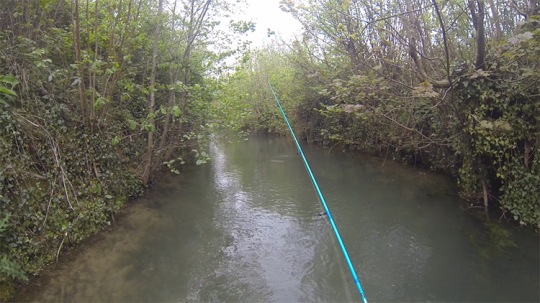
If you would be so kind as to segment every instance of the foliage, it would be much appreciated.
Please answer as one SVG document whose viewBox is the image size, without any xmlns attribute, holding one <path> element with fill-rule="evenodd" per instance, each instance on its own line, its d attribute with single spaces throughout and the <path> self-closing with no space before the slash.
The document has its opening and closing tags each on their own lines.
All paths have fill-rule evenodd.
<svg viewBox="0 0 540 303">
<path fill-rule="evenodd" d="M 7 108 L 17 97 L 17 93 L 12 88 L 20 82 L 12 75 L 2 75 L 4 76 L 0 76 L 0 106 Z M 11 88 L 6 87 L 11 84 Z"/>
<path fill-rule="evenodd" d="M 500 204 L 504 210 L 510 211 L 515 219 L 522 224 L 536 225 L 540 227 L 540 174 L 537 151 L 540 146 L 540 103 L 534 95 L 538 95 L 538 89 L 536 85 L 540 79 L 538 60 L 540 52 L 540 30 L 528 27 L 534 32 L 528 31 L 518 34 L 507 41 L 485 71 L 472 71 L 460 77 L 458 84 L 460 96 L 467 114 L 464 129 L 470 139 L 470 145 L 462 144 L 456 146 L 456 150 L 463 155 L 463 164 L 460 170 L 460 182 L 467 197 L 478 191 L 478 179 L 488 180 L 494 192 L 500 194 Z M 534 22 L 530 20 L 523 25 L 529 25 Z"/>
<path fill-rule="evenodd" d="M 279 99 L 290 120 L 294 125 L 298 108 L 305 97 L 305 88 L 301 84 L 291 85 L 297 81 L 299 77 L 306 77 L 302 74 L 299 74 L 290 61 L 289 55 L 285 49 L 274 45 L 269 45 L 263 50 L 253 51 L 245 53 L 235 71 L 231 76 L 226 75 L 219 79 L 219 91 L 213 104 L 213 117 L 218 124 L 235 130 L 259 130 L 279 134 L 286 134 L 288 130 L 268 84 L 272 84 L 275 90 L 280 92 Z"/>
<path fill-rule="evenodd" d="M 538 98 L 539 66 L 539 7 L 536 1 L 514 1 L 510 6 L 503 1 L 381 1 L 377 3 L 366 1 L 284 1 L 281 8 L 292 14 L 304 27 L 304 34 L 290 45 L 275 44 L 260 50 L 241 62 L 235 73 L 225 80 L 219 105 L 225 115 L 223 119 L 240 128 L 281 132 L 271 124 L 277 110 L 266 88 L 266 78 L 276 82 L 278 96 L 287 106 L 286 111 L 293 121 L 293 127 L 307 140 L 331 146 L 339 143 L 388 158 L 447 172 L 456 177 L 461 189 L 461 196 L 471 205 L 483 205 L 487 216 L 490 209 L 499 208 L 520 224 L 540 227 L 540 200 L 539 139 L 540 115 Z M 278 80 L 285 73 L 293 76 L 282 84 Z M 264 91 L 253 96 L 253 90 Z M 268 59 L 273 64 L 262 64 Z"/>
<path fill-rule="evenodd" d="M 0 261 L 0 281 L 5 281 L 6 277 L 9 278 L 23 280 L 27 280 L 27 277 L 25 275 L 16 264 L 9 260 L 8 260 L 6 255 L 3 255 Z M 0 219 L 0 237 L 7 228 L 9 219 L 10 219 L 11 215 L 12 214 L 8 213 L 4 217 Z"/>
<path fill-rule="evenodd" d="M 227 71 L 224 59 L 242 50 L 245 45 L 235 46 L 234 39 L 255 28 L 252 22 L 232 21 L 233 34 L 227 35 L 217 27 L 220 16 L 234 12 L 238 1 L 182 1 L 119 0 L 105 1 L 7 0 L 0 3 L 0 152 L 0 301 L 7 300 L 13 284 L 35 274 L 58 257 L 59 252 L 75 245 L 88 236 L 114 223 L 114 216 L 130 198 L 138 197 L 160 169 L 178 170 L 178 165 L 188 161 L 201 165 L 210 159 L 204 149 L 213 130 L 211 104 L 216 88 L 212 75 Z M 216 46 L 215 41 L 221 41 L 224 45 Z"/>
</svg>

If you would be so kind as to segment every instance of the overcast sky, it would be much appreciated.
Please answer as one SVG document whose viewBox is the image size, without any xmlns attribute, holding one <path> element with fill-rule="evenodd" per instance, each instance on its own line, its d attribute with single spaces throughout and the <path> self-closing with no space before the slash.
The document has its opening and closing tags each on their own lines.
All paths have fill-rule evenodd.
<svg viewBox="0 0 540 303">
<path fill-rule="evenodd" d="M 293 18 L 291 14 L 282 11 L 279 7 L 279 0 L 247 0 L 249 6 L 243 16 L 235 16 L 234 20 L 239 20 L 252 21 L 256 23 L 256 32 L 248 34 L 248 39 L 252 41 L 252 47 L 259 47 L 268 42 L 274 38 L 268 38 L 267 33 L 267 28 L 269 28 L 285 40 L 289 40 L 293 35 L 293 33 L 301 33 L 301 24 Z"/>
</svg>

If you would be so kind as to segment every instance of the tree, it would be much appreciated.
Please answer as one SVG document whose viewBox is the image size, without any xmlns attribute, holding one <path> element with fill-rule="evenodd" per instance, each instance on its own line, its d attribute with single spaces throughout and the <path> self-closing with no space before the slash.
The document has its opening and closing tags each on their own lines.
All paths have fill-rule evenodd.
<svg viewBox="0 0 540 303">
<path fill-rule="evenodd" d="M 216 51 L 209 48 L 212 39 L 235 39 L 216 30 L 217 16 L 233 9 L 237 2 L 229 1 L 72 0 L 12 1 L 0 1 L 0 137 L 0 301 L 9 301 L 5 295 L 22 276 L 37 274 L 43 266 L 53 261 L 66 247 L 71 246 L 115 221 L 115 213 L 131 198 L 141 195 L 143 182 L 149 183 L 153 173 L 167 166 L 177 172 L 176 164 L 192 161 L 200 165 L 209 157 L 200 147 L 204 148 L 209 130 L 210 103 L 215 89 L 213 75 L 221 61 L 234 52 L 233 48 Z M 185 109 L 180 122 L 180 106 L 176 100 L 183 95 Z"/>
<path fill-rule="evenodd" d="M 159 0 L 158 8 L 156 18 L 156 26 L 152 51 L 152 58 L 150 86 L 149 105 L 149 127 L 147 143 L 147 150 L 146 154 L 145 167 L 142 178 L 143 183 L 148 183 L 152 172 L 154 148 L 154 132 L 155 130 L 154 117 L 156 81 L 157 57 L 158 53 L 158 45 L 160 37 L 161 28 L 161 24 L 160 19 L 162 14 L 163 4 L 163 0 Z"/>
<path fill-rule="evenodd" d="M 356 148 L 435 169 L 448 171 L 458 177 L 462 196 L 473 205 L 480 202 L 487 216 L 490 206 L 501 206 L 504 211 L 512 211 L 523 224 L 537 224 L 537 210 L 540 206 L 525 198 L 518 198 L 514 188 L 528 188 L 521 193 L 528 197 L 538 197 L 537 192 L 524 184 L 518 185 L 518 175 L 531 180 L 539 178 L 532 164 L 537 157 L 532 146 L 536 146 L 537 121 L 526 113 L 536 113 L 536 103 L 528 97 L 539 94 L 529 86 L 538 73 L 520 64 L 535 66 L 532 53 L 536 50 L 538 1 L 512 1 L 508 3 L 494 0 L 406 1 L 291 1 L 281 1 L 282 9 L 292 14 L 304 27 L 303 36 L 287 48 L 282 57 L 298 72 L 295 77 L 296 87 L 303 87 L 292 97 L 285 93 L 280 97 L 286 105 L 289 100 L 299 100 L 289 110 L 297 113 L 296 122 L 303 126 L 306 139 L 328 144 L 344 143 Z M 237 88 L 226 90 L 236 94 L 260 83 L 244 79 L 253 66 L 247 66 L 231 78 L 229 84 Z M 261 121 L 260 117 L 272 116 L 272 108 L 263 108 L 264 96 L 257 98 L 241 96 L 257 115 L 249 118 Z M 265 129 L 269 122 L 247 123 L 246 127 Z M 256 55 L 256 62 L 273 51 L 266 49 Z M 274 71 L 268 68 L 263 72 L 271 75 Z M 511 86 L 503 79 L 514 79 Z M 519 74 L 520 67 L 528 72 Z"/>
</svg>

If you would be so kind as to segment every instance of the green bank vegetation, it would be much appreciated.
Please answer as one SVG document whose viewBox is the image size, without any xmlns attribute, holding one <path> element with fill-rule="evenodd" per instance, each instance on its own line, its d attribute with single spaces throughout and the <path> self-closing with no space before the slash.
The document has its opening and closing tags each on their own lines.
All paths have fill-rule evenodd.
<svg viewBox="0 0 540 303">
<path fill-rule="evenodd" d="M 534 0 L 424 0 L 412 1 L 284 0 L 281 7 L 302 23 L 305 32 L 292 43 L 275 42 L 264 49 L 246 54 L 239 69 L 225 80 L 227 84 L 215 106 L 231 111 L 226 119 L 239 129 L 263 130 L 286 134 L 286 130 L 268 87 L 268 80 L 274 86 L 298 133 L 307 141 L 321 143 L 330 147 L 340 143 L 354 149 L 448 173 L 456 177 L 461 190 L 460 195 L 473 207 L 484 208 L 487 219 L 491 210 L 502 209 L 502 217 L 529 226 L 540 227 L 540 146 L 540 5 Z"/>
<path fill-rule="evenodd" d="M 178 171 L 178 165 L 188 161 L 203 163 L 209 160 L 204 148 L 213 127 L 211 123 L 213 113 L 208 105 L 219 85 L 215 76 L 225 68 L 224 60 L 246 47 L 237 37 L 254 28 L 250 22 L 231 22 L 225 30 L 219 28 L 218 19 L 234 13 L 238 1 L 89 0 L 4 0 L 0 5 L 0 302 L 8 299 L 15 282 L 24 280 L 40 271 L 45 265 L 58 258 L 60 252 L 114 222 L 114 215 L 129 199 L 140 195 L 145 185 L 150 184 L 156 172 L 163 168 Z"/>
</svg>

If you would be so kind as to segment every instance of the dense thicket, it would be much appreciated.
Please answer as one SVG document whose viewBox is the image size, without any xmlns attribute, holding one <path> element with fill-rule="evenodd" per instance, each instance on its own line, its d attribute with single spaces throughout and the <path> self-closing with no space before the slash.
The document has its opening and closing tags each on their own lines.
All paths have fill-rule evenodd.
<svg viewBox="0 0 540 303">
<path fill-rule="evenodd" d="M 304 27 L 303 35 L 291 44 L 275 43 L 244 58 L 242 68 L 225 80 L 229 85 L 223 92 L 218 106 L 234 109 L 230 119 L 238 128 L 261 129 L 283 133 L 285 129 L 278 110 L 273 103 L 267 80 L 275 87 L 298 132 L 306 139 L 332 146 L 341 142 L 352 148 L 450 173 L 457 177 L 461 190 L 461 195 L 470 205 L 484 208 L 487 216 L 490 205 L 502 209 L 505 217 L 525 225 L 540 227 L 540 82 L 540 3 L 532 0 L 431 0 L 407 1 L 319 0 L 292 1 L 284 0 L 281 8 L 292 14 Z"/>
<path fill-rule="evenodd" d="M 151 182 L 153 173 L 166 166 L 173 170 L 189 158 L 199 164 L 209 158 L 202 148 L 212 128 L 210 121 L 212 114 L 208 105 L 217 84 L 212 75 L 219 74 L 223 59 L 235 52 L 234 36 L 254 28 L 250 23 L 231 21 L 228 36 L 218 29 L 218 18 L 230 13 L 233 8 L 227 1 L 194 0 L 190 1 L 116 0 L 7 0 L 0 3 L 0 301 L 7 300 L 14 281 L 25 279 L 56 258 L 61 250 L 114 222 L 114 215 L 129 198 L 140 195 L 144 184 Z"/>
</svg>

